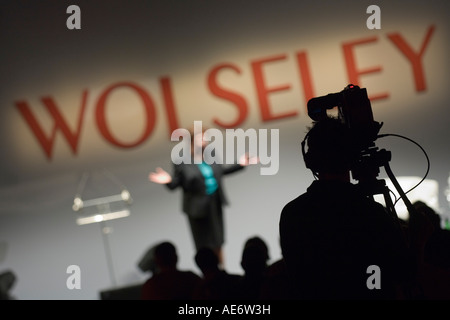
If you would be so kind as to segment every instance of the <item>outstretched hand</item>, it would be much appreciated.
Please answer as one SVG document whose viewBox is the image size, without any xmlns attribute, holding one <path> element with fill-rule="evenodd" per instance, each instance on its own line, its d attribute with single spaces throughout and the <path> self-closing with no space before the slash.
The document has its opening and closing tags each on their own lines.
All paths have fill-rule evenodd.
<svg viewBox="0 0 450 320">
<path fill-rule="evenodd" d="M 258 164 L 259 162 L 259 158 L 255 156 L 249 156 L 249 154 L 248 153 L 244 153 L 239 159 L 239 164 L 242 166 L 246 166 L 250 164 Z"/>
<path fill-rule="evenodd" d="M 170 174 L 163 169 L 159 167 L 157 169 L 156 167 L 156 172 L 151 172 L 149 175 L 149 180 L 155 183 L 162 184 L 166 184 L 171 182 L 172 180 L 172 178 Z"/>
</svg>

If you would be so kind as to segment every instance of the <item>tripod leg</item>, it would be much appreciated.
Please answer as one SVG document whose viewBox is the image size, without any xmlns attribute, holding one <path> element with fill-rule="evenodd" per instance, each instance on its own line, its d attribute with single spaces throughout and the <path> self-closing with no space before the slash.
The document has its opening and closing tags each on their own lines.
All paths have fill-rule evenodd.
<svg viewBox="0 0 450 320">
<path fill-rule="evenodd" d="M 390 196 L 389 189 L 386 187 L 385 186 L 383 193 L 384 198 L 385 202 L 386 208 L 387 209 L 389 214 L 395 219 L 398 219 L 398 216 L 391 198 Z"/>
</svg>

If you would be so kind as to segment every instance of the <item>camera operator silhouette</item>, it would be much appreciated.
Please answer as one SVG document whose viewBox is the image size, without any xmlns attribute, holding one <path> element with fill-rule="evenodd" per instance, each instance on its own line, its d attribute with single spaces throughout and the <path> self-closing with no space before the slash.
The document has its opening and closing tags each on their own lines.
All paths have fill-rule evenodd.
<svg viewBox="0 0 450 320">
<path fill-rule="evenodd" d="M 304 155 L 305 164 L 317 178 L 308 188 L 306 192 L 286 204 L 282 210 L 279 223 L 280 243 L 284 260 L 292 288 L 292 298 L 297 299 L 401 299 L 407 296 L 407 288 L 414 271 L 414 263 L 403 238 L 398 224 L 382 205 L 376 202 L 359 188 L 357 184 L 351 183 L 351 169 L 357 153 L 352 142 L 352 133 L 342 119 L 327 116 L 318 121 L 314 121 L 305 138 L 308 148 Z"/>
</svg>

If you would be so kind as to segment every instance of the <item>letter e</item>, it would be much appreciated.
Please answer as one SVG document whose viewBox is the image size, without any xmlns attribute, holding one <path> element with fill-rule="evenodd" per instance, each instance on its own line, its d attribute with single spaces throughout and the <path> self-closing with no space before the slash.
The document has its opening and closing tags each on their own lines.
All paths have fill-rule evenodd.
<svg viewBox="0 0 450 320">
<path fill-rule="evenodd" d="M 67 18 L 66 25 L 69 30 L 77 29 L 81 29 L 81 11 L 78 5 L 71 5 L 67 8 L 66 13 L 73 13 Z"/>
<path fill-rule="evenodd" d="M 366 22 L 367 28 L 372 30 L 375 29 L 381 29 L 381 11 L 379 6 L 375 5 L 371 5 L 367 7 L 366 13 L 372 13 L 372 15 L 368 17 L 367 21 Z"/>
<path fill-rule="evenodd" d="M 77 265 L 71 265 L 67 267 L 67 269 L 66 273 L 71 274 L 67 279 L 66 284 L 67 288 L 71 290 L 76 289 L 81 289 L 81 274 L 80 267 Z"/>
<path fill-rule="evenodd" d="M 367 269 L 366 273 L 371 274 L 368 278 L 366 282 L 367 288 L 371 290 L 374 289 L 381 289 L 381 274 L 379 266 L 375 265 L 370 265 Z"/>
</svg>

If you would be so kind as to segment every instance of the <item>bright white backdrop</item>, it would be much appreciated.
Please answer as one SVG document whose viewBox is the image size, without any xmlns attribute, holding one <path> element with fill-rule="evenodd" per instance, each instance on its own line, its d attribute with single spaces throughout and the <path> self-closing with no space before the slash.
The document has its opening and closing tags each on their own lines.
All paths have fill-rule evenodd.
<svg viewBox="0 0 450 320">
<path fill-rule="evenodd" d="M 148 173 L 157 166 L 171 170 L 170 151 L 175 144 L 168 139 L 173 126 L 191 127 L 196 119 L 211 127 L 216 126 L 214 120 L 239 128 L 278 129 L 280 133 L 280 169 L 275 176 L 262 176 L 257 165 L 226 179 L 225 185 L 231 204 L 226 210 L 226 268 L 232 272 L 241 273 L 240 256 L 244 240 L 257 234 L 268 242 L 272 262 L 280 257 L 278 242 L 278 218 L 283 205 L 307 189 L 313 178 L 301 159 L 300 144 L 310 120 L 305 112 L 308 94 L 317 96 L 342 90 L 350 80 L 344 47 L 348 47 L 354 55 L 353 64 L 360 73 L 358 85 L 367 88 L 369 95 L 388 94 L 386 98 L 372 101 L 375 120 L 385 123 L 380 133 L 397 133 L 408 137 L 423 145 L 431 160 L 430 178 L 438 182 L 438 206 L 444 214 L 449 209 L 443 193 L 447 186 L 449 150 L 448 101 L 449 42 L 448 1 L 378 1 L 381 12 L 381 30 L 371 30 L 366 27 L 368 1 L 317 1 L 304 4 L 298 1 L 187 1 L 113 1 L 101 5 L 88 1 L 77 1 L 81 11 L 81 30 L 68 30 L 66 26 L 68 1 L 8 1 L 1 7 L 0 34 L 4 50 L 0 51 L 1 83 L 0 94 L 1 132 L 0 240 L 5 248 L 0 259 L 0 270 L 12 269 L 19 278 L 12 293 L 19 299 L 99 299 L 98 291 L 112 287 L 98 224 L 78 226 L 71 208 L 81 174 L 87 171 L 95 175 L 105 167 L 128 187 L 134 200 L 129 217 L 108 222 L 113 231 L 109 236 L 117 285 L 125 286 L 143 281 L 148 275 L 138 271 L 137 262 L 149 247 L 162 240 L 172 240 L 178 247 L 181 269 L 197 269 L 193 260 L 194 250 L 186 219 L 181 212 L 180 191 L 172 192 L 147 180 Z M 391 168 L 397 176 L 423 176 L 427 163 L 420 149 L 404 139 L 390 137 L 378 140 L 377 145 L 392 152 Z M 117 187 L 100 178 L 86 186 L 87 197 L 117 193 Z M 81 267 L 81 290 L 66 288 L 67 267 L 74 264 Z M 64 135 L 59 125 L 52 140 L 55 121 L 48 106 L 53 103 L 70 132 Z M 44 137 L 38 138 L 20 108 L 25 104 L 42 130 Z"/>
</svg>

